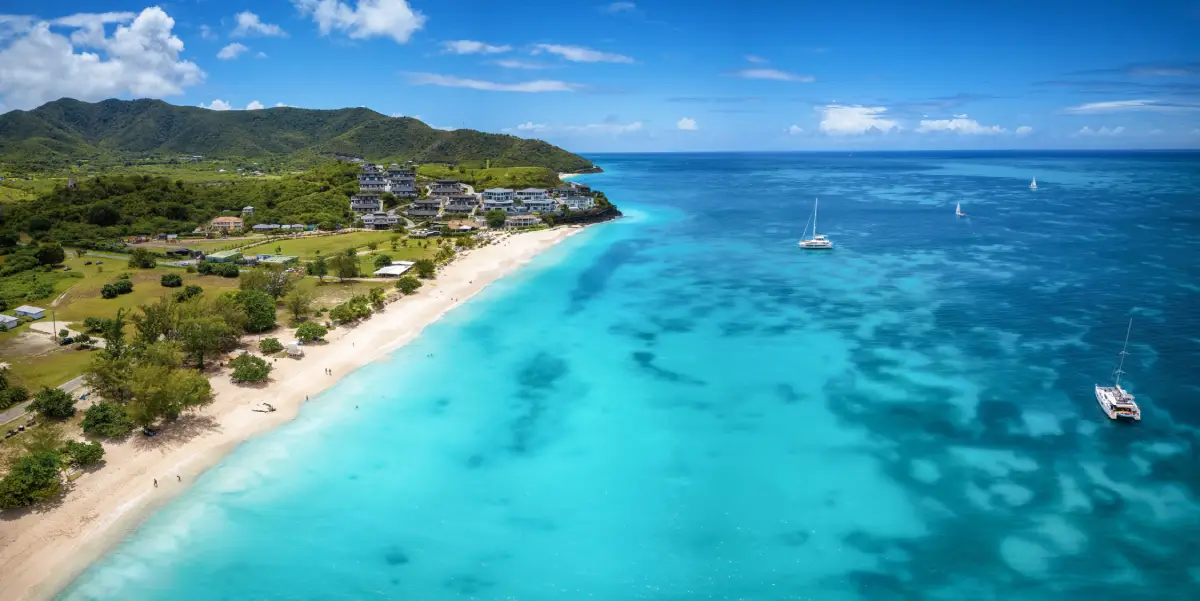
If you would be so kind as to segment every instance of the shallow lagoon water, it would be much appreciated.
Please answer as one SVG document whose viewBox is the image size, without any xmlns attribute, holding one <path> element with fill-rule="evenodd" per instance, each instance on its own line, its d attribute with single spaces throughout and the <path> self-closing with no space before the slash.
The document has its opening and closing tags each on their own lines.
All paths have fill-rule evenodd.
<svg viewBox="0 0 1200 601">
<path fill-rule="evenodd" d="M 297 421 L 244 445 L 79 578 L 61 600 L 388 599 L 954 599 L 1184 599 L 1200 592 L 1200 388 L 1200 157 L 1193 155 L 905 155 L 614 155 L 594 157 L 609 172 L 581 179 L 604 189 L 629 216 L 575 236 L 448 316 L 388 360 L 360 370 L 308 404 Z M 1134 425 L 1109 423 L 1091 397 L 1093 383 L 1107 381 L 1130 314 L 1135 318 L 1127 382 L 1143 406 L 1145 421 Z M 822 197 L 821 229 L 839 245 L 832 253 L 802 253 L 795 246 L 816 195 Z M 952 216 L 958 200 L 970 217 Z"/>
</svg>

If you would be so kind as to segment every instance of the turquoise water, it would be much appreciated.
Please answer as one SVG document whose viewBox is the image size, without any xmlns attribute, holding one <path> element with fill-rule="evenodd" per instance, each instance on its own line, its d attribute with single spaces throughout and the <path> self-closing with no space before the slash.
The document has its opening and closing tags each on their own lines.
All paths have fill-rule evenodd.
<svg viewBox="0 0 1200 601">
<path fill-rule="evenodd" d="M 360 370 L 308 404 L 297 421 L 241 447 L 78 579 L 61 600 L 396 600 L 699 599 L 796 600 L 1185 599 L 1200 592 L 1200 190 L 1200 155 L 857 154 L 853 155 L 614 155 L 594 157 L 609 172 L 584 178 L 622 205 L 628 217 L 577 235 L 448 316 L 388 360 Z M 1135 317 L 1127 382 L 1143 406 L 1145 421 L 1133 425 L 1108 422 L 1093 400 L 1092 385 L 1108 378 L 1130 315 Z M 801 253 L 794 245 L 818 194 L 821 229 L 839 245 L 832 253 Z M 970 217 L 952 216 L 958 200 Z"/>
</svg>

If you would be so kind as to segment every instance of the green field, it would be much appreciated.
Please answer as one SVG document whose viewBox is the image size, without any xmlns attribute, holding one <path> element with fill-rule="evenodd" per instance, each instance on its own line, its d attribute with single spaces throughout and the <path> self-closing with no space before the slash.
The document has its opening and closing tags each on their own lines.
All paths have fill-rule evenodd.
<svg viewBox="0 0 1200 601">
<path fill-rule="evenodd" d="M 10 187 L 0 184 L 0 202 L 16 202 L 33 199 L 35 196 L 29 192 L 14 187 Z"/>
<path fill-rule="evenodd" d="M 120 308 L 134 309 L 140 305 L 153 302 L 165 294 L 172 294 L 179 288 L 163 288 L 159 280 L 164 273 L 176 273 L 182 275 L 184 285 L 200 285 L 208 294 L 238 289 L 238 279 L 184 273 L 183 269 L 170 267 L 157 267 L 153 269 L 129 269 L 123 260 L 89 257 L 85 260 L 104 261 L 102 265 L 82 266 L 83 259 L 70 258 L 66 263 L 79 273 L 83 273 L 85 278 L 81 280 L 71 280 L 74 284 L 61 298 L 54 309 L 57 319 L 63 321 L 80 322 L 87 317 L 110 317 Z M 134 283 L 134 292 L 106 300 L 100 296 L 100 289 L 123 272 L 129 272 Z"/>
<path fill-rule="evenodd" d="M 203 251 L 207 254 L 222 250 L 228 250 L 263 241 L 269 238 L 263 235 L 250 235 L 244 237 L 240 236 L 228 238 L 206 239 L 202 238 L 190 239 L 180 239 L 178 244 L 167 244 L 163 242 L 154 242 L 132 245 L 136 248 L 144 248 L 156 252 L 162 252 L 174 248 L 184 248 Z"/>
<path fill-rule="evenodd" d="M 276 244 L 266 244 L 246 251 L 253 254 L 262 253 L 272 253 L 299 257 L 303 260 L 310 260 L 320 256 L 329 256 L 345 250 L 350 247 L 354 247 L 360 250 L 368 250 L 367 246 L 371 241 L 378 242 L 381 249 L 390 248 L 390 239 L 397 234 L 387 231 L 366 231 L 326 236 L 312 236 L 296 239 L 290 239 L 282 240 Z"/>
<path fill-rule="evenodd" d="M 432 179 L 454 179 L 475 186 L 477 193 L 487 187 L 507 187 L 514 188 L 537 187 L 550 187 L 561 185 L 556 173 L 550 169 L 539 167 L 516 167 L 481 169 L 473 169 L 465 168 L 461 170 L 440 164 L 427 164 L 418 166 L 417 173 L 421 176 Z"/>
</svg>

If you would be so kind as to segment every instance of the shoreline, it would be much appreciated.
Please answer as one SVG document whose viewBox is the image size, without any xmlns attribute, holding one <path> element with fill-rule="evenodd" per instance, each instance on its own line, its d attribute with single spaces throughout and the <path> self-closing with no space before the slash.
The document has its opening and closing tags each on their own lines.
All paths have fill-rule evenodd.
<svg viewBox="0 0 1200 601">
<path fill-rule="evenodd" d="M 150 439 L 134 434 L 118 444 L 105 443 L 105 466 L 76 480 L 61 501 L 48 508 L 0 520 L 0 601 L 40 601 L 54 597 L 157 510 L 188 489 L 193 481 L 243 443 L 295 419 L 308 396 L 318 395 L 357 369 L 383 358 L 416 338 L 423 329 L 486 288 L 574 234 L 584 231 L 582 227 L 562 227 L 507 235 L 494 244 L 463 253 L 415 295 L 399 299 L 357 326 L 341 326 L 331 331 L 324 344 L 306 346 L 304 359 L 278 359 L 266 388 L 240 387 L 231 383 L 226 369 L 210 377 L 216 397 L 215 403 Z M 252 412 L 265 399 L 278 409 L 273 413 Z M 317 369 L 318 365 L 333 370 L 332 377 Z"/>
</svg>

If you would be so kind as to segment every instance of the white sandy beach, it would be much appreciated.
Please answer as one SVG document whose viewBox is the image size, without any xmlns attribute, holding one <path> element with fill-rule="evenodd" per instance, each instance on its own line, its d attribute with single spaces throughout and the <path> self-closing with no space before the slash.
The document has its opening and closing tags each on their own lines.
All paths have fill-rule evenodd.
<svg viewBox="0 0 1200 601">
<path fill-rule="evenodd" d="M 271 383 L 263 388 L 233 386 L 226 373 L 212 377 L 216 400 L 212 406 L 151 438 L 136 434 L 120 444 L 105 444 L 107 465 L 76 480 L 61 503 L 16 518 L 0 519 L 0 601 L 27 601 L 51 598 L 156 509 L 187 489 L 189 483 L 244 441 L 295 418 L 308 395 L 313 397 L 352 371 L 382 357 L 415 338 L 422 329 L 487 286 L 581 229 L 559 228 L 511 235 L 492 245 L 465 253 L 439 273 L 434 285 L 425 285 L 418 294 L 390 304 L 361 327 L 333 329 L 326 343 L 306 347 L 306 357 L 300 360 L 280 359 L 275 365 Z M 266 400 L 279 410 L 271 414 L 250 411 Z"/>
</svg>

